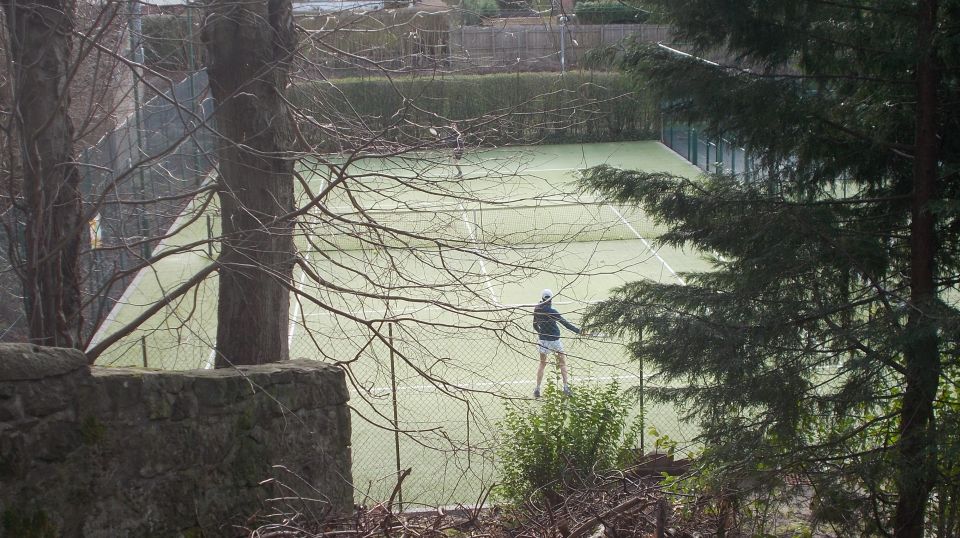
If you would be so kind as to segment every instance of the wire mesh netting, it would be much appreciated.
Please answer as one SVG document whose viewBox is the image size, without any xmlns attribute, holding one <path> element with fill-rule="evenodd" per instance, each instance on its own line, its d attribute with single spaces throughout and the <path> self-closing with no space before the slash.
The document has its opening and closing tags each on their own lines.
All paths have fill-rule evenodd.
<svg viewBox="0 0 960 538">
<path fill-rule="evenodd" d="M 82 180 L 81 185 L 87 213 L 91 216 L 90 225 L 91 247 L 84 259 L 88 277 L 88 289 L 95 297 L 96 310 L 87 318 L 99 321 L 109 312 L 134 276 L 126 271 L 142 264 L 151 254 L 213 167 L 215 136 L 206 123 L 213 109 L 211 101 L 203 99 L 207 88 L 206 71 L 199 71 L 144 103 L 118 128 L 104 136 L 96 145 L 83 151 L 80 156 Z"/>
<path fill-rule="evenodd" d="M 292 356 L 337 361 L 349 371 L 353 386 L 354 470 L 359 495 L 380 499 L 392 492 L 398 467 L 415 469 L 403 488 L 407 501 L 429 504 L 469 502 L 496 479 L 497 423 L 509 402 L 531 398 L 537 364 L 536 348 L 529 330 L 529 305 L 498 305 L 490 312 L 465 309 L 465 316 L 451 323 L 443 310 L 425 300 L 430 315 L 401 313 L 402 322 L 370 329 L 381 314 L 352 306 L 340 320 L 290 337 Z M 80 155 L 86 209 L 90 216 L 90 248 L 84 255 L 94 320 L 103 319 L 117 305 L 137 273 L 134 269 L 149 259 L 215 165 L 216 134 L 207 126 L 213 103 L 203 99 L 207 82 L 201 71 L 147 102 L 133 118 Z M 345 253 L 363 253 L 346 263 L 369 263 L 371 247 L 407 249 L 436 245 L 466 251 L 531 244 L 539 251 L 552 244 L 627 241 L 658 235 L 658 227 L 637 210 L 599 202 L 516 204 L 479 203 L 473 200 L 446 206 L 383 208 L 366 211 L 340 207 L 310 213 L 314 221 L 306 240 L 330 259 Z M 568 359 L 574 384 L 619 382 L 623 387 L 643 387 L 643 365 L 628 362 L 623 342 L 592 339 L 568 339 Z M 641 401 L 638 405 L 645 423 L 680 441 L 694 434 L 681 424 L 674 409 L 653 407 Z M 179 336 L 158 355 L 180 355 L 183 337 Z M 490 276 L 473 276 L 475 289 L 486 289 Z M 308 317 L 322 314 L 302 312 L 301 329 L 309 327 Z M 215 238 L 217 230 L 208 220 L 206 237 Z M 609 259 L 603 271 L 615 271 L 618 265 Z M 657 438 L 648 434 L 643 441 L 649 447 Z M 343 319 L 363 319 L 358 328 Z M 522 263 L 504 260 L 503 266 L 518 266 Z M 181 319 L 175 330 L 187 333 Z M 368 264 L 359 271 L 373 273 Z M 12 264 L 5 258 L 4 271 Z"/>
<path fill-rule="evenodd" d="M 634 156 L 650 149 L 641 143 L 587 146 L 574 163 L 560 162 L 551 152 L 571 153 L 572 147 L 505 148 L 502 155 L 485 154 L 482 165 L 466 158 L 460 164 L 478 192 L 454 189 L 458 180 L 447 155 L 412 156 L 398 172 L 379 159 L 349 168 L 357 179 L 348 194 L 330 189 L 327 198 L 331 205 L 315 205 L 297 227 L 297 244 L 304 264 L 294 274 L 289 340 L 291 357 L 335 362 L 347 370 L 352 388 L 353 468 L 358 501 L 384 500 L 393 492 L 399 467 L 414 469 L 403 485 L 404 503 L 441 504 L 469 503 L 497 479 L 498 422 L 509 404 L 531 401 L 539 358 L 530 322 L 532 303 L 543 286 L 533 281 L 545 277 L 560 294 L 557 305 L 572 322 L 580 322 L 584 307 L 618 282 L 641 278 L 677 278 L 659 257 L 690 263 L 681 253 L 667 253 L 646 241 L 662 231 L 638 209 L 589 200 L 575 202 L 567 181 L 581 167 L 584 153 L 608 162 L 615 150 Z M 117 365 L 147 363 L 154 367 L 191 368 L 212 362 L 216 330 L 216 278 L 176 307 L 181 309 L 128 343 Z M 573 338 L 564 338 L 573 387 L 618 382 L 625 388 L 640 387 L 646 371 L 628 360 L 625 343 L 605 338 Z M 682 443 L 693 438 L 696 429 L 681 424 L 676 410 L 639 400 L 636 407 L 648 427 L 643 442 L 647 450 L 666 437 Z M 218 237 L 221 217 L 214 202 L 205 216 L 192 219 L 193 233 L 184 242 Z M 435 188 L 444 187 L 443 197 L 408 192 L 411 178 L 427 181 Z M 164 269 L 156 265 L 138 287 L 146 292 L 150 279 L 162 290 Z M 313 172 L 316 191 L 330 184 L 328 171 Z M 171 258 L 169 273 L 181 274 L 186 258 Z M 193 253 L 204 259 L 216 258 L 216 245 Z M 551 366 L 546 377 L 557 380 L 556 366 Z M 680 162 L 667 151 L 656 149 L 672 162 Z"/>
<path fill-rule="evenodd" d="M 84 214 L 89 218 L 88 245 L 82 250 L 80 262 L 84 278 L 86 332 L 92 332 L 108 314 L 148 258 L 213 168 L 214 133 L 206 124 L 212 111 L 212 102 L 203 99 L 207 89 L 206 71 L 199 71 L 136 107 L 127 119 L 93 146 L 80 151 L 77 157 L 80 172 Z M 16 268 L 22 265 L 26 216 L 13 205 L 3 216 L 4 232 L 0 237 L 0 280 L 4 290 L 14 296 L 22 296 Z M 15 333 L 22 338 L 24 333 L 17 332 L 24 320 L 4 314 L 4 319 L 16 319 L 8 331 L 0 332 L 0 341 Z"/>
<path fill-rule="evenodd" d="M 440 245 L 450 247 L 469 248 L 481 243 L 488 247 L 530 244 L 551 244 L 570 241 L 597 241 L 628 240 L 640 237 L 652 237 L 662 232 L 662 228 L 636 208 L 613 205 L 601 202 L 581 203 L 575 202 L 528 205 L 504 205 L 471 202 L 449 206 L 399 207 L 394 209 L 358 210 L 354 208 L 330 208 L 312 215 L 311 230 L 315 230 L 310 237 L 313 248 L 320 250 L 357 250 L 367 248 L 409 248 Z"/>
<path fill-rule="evenodd" d="M 360 330 L 343 336 L 358 346 L 357 355 L 346 367 L 352 384 L 354 478 L 359 502 L 383 500 L 393 492 L 399 472 L 412 469 L 402 486 L 402 498 L 407 506 L 472 503 L 497 481 L 497 447 L 505 441 L 498 426 L 509 406 L 535 405 L 533 397 L 538 359 L 535 337 L 525 328 L 532 309 L 524 307 L 502 312 L 506 319 L 513 320 L 515 327 L 498 333 L 444 326 L 445 316 L 434 317 L 426 326 L 408 321 L 382 325 L 379 331 L 382 340 Z M 635 399 L 633 419 L 641 423 L 643 433 L 636 448 L 646 452 L 668 442 L 682 453 L 691 448 L 690 441 L 697 433 L 696 427 L 682 421 L 676 408 L 652 403 L 643 396 L 659 382 L 638 362 L 629 360 L 623 342 L 607 338 L 575 338 L 571 335 L 563 338 L 574 393 L 583 386 L 617 384 Z M 562 383 L 553 357 L 543 383 Z M 352 345 L 342 340 L 339 348 L 344 349 Z"/>
<path fill-rule="evenodd" d="M 722 137 L 713 137 L 709 136 L 696 126 L 672 121 L 668 118 L 664 118 L 661 136 L 661 142 L 704 172 L 734 174 L 749 178 L 756 170 L 756 166 L 748 151 L 734 142 Z"/>
</svg>

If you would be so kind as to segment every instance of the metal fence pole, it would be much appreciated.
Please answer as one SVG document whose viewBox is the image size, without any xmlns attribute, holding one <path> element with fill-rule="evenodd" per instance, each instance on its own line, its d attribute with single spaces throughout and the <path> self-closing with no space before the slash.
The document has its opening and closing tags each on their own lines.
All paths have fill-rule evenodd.
<svg viewBox="0 0 960 538">
<path fill-rule="evenodd" d="M 566 27 L 567 17 L 564 15 L 560 15 L 560 53 L 561 75 L 565 72 L 566 61 L 565 57 Z"/>
<path fill-rule="evenodd" d="M 394 441 L 397 480 L 398 500 L 398 511 L 402 511 L 403 503 L 401 476 L 401 466 L 400 445 L 396 380 L 395 365 L 395 357 L 393 333 L 393 324 L 391 321 L 388 325 L 388 337 L 389 347 L 392 402 L 393 419 Z"/>
<path fill-rule="evenodd" d="M 644 363 L 642 356 L 639 361 L 639 368 L 640 372 L 639 383 L 639 395 L 640 417 L 640 447 L 641 455 L 643 455 L 645 448 L 645 420 L 647 411 L 645 405 L 645 386 Z M 642 329 L 639 336 L 642 340 Z"/>
<path fill-rule="evenodd" d="M 693 128 L 688 125 L 688 156 L 687 154 L 688 161 L 695 163 L 696 161 L 696 132 Z"/>
<path fill-rule="evenodd" d="M 724 161 L 723 156 L 724 146 L 722 137 L 718 139 L 717 145 L 715 169 L 714 171 L 718 173 L 723 173 L 723 165 Z"/>
</svg>

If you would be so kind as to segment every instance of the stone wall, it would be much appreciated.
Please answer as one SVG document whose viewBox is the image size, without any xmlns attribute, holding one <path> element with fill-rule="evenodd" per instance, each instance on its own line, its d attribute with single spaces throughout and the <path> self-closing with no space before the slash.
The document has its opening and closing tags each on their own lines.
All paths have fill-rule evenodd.
<svg viewBox="0 0 960 538">
<path fill-rule="evenodd" d="M 80 351 L 0 343 L 0 536 L 233 536 L 244 533 L 231 525 L 242 525 L 280 490 L 273 477 L 310 498 L 322 500 L 312 505 L 316 513 L 347 511 L 352 505 L 348 395 L 342 370 L 315 361 L 295 361 L 237 369 L 166 372 L 143 369 L 90 367 Z"/>
</svg>

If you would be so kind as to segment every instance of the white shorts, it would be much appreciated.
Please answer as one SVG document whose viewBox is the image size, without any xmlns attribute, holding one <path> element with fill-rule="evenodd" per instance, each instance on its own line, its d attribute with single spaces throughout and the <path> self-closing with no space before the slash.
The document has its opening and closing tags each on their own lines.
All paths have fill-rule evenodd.
<svg viewBox="0 0 960 538">
<path fill-rule="evenodd" d="M 563 346 L 560 340 L 544 340 L 540 339 L 542 340 L 538 340 L 538 349 L 540 353 L 546 354 L 550 352 L 560 353 L 564 352 Z"/>
</svg>

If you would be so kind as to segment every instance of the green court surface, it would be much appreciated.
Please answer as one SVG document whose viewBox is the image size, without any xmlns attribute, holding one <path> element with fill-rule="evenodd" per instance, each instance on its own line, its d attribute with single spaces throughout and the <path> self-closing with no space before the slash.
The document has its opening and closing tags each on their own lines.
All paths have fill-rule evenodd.
<svg viewBox="0 0 960 538">
<path fill-rule="evenodd" d="M 398 466 L 413 469 L 403 488 L 404 503 L 443 504 L 472 502 L 495 476 L 490 448 L 497 442 L 495 424 L 509 402 L 531 397 L 538 357 L 531 332 L 531 308 L 544 287 L 556 292 L 555 306 L 575 324 L 586 306 L 607 296 L 613 286 L 640 279 L 682 283 L 680 273 L 710 267 L 699 254 L 655 244 L 656 226 L 637 209 L 610 205 L 575 192 L 577 170 L 601 164 L 695 177 L 700 171 L 656 141 L 510 148 L 469 152 L 460 163 L 462 178 L 446 153 L 360 160 L 326 166 L 303 162 L 300 172 L 309 184 L 299 190 L 301 198 L 326 191 L 321 204 L 298 225 L 297 246 L 320 282 L 297 268 L 293 282 L 305 298 L 291 301 L 290 356 L 341 363 L 352 384 L 354 475 L 358 503 L 390 496 Z M 171 370 L 210 367 L 216 324 L 217 278 L 211 277 L 108 350 L 97 362 L 102 365 L 144 365 Z M 100 339 L 136 317 L 149 305 L 211 261 L 217 252 L 203 245 L 165 259 L 141 273 L 101 329 Z M 626 361 L 621 343 L 605 339 L 563 335 L 573 384 L 619 382 L 623 387 L 642 384 L 641 365 Z M 175 226 L 182 229 L 159 249 L 193 244 L 218 231 L 216 205 L 197 202 L 186 210 Z M 674 410 L 646 407 L 646 423 L 682 442 L 694 429 L 678 424 Z"/>
</svg>

